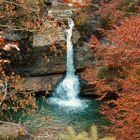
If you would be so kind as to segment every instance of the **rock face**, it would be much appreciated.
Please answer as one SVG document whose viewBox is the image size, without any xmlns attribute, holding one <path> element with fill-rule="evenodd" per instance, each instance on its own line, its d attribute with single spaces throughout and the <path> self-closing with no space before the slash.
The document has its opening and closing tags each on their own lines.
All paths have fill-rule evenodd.
<svg viewBox="0 0 140 140">
<path fill-rule="evenodd" d="M 55 87 L 56 84 L 62 79 L 66 72 L 66 36 L 65 31 L 67 27 L 67 18 L 72 16 L 73 10 L 68 9 L 64 10 L 65 9 L 55 8 L 57 9 L 50 10 L 49 14 L 51 20 L 46 20 L 42 26 L 42 32 L 38 33 L 33 36 L 33 47 L 29 48 L 24 45 L 20 52 L 16 52 L 18 53 L 18 55 L 14 55 L 14 59 L 12 60 L 11 66 L 14 71 L 19 74 L 23 77 L 23 82 L 25 89 L 30 91 L 37 92 L 47 92 L 51 93 Z M 74 27 L 72 40 L 74 45 L 74 63 L 76 71 L 78 74 L 83 71 L 84 71 L 87 65 L 89 65 L 93 64 L 93 59 L 92 54 L 86 46 L 87 45 L 83 45 L 83 41 L 81 39 L 81 26 L 80 28 L 80 32 L 75 28 Z M 93 95 L 95 94 L 95 90 L 94 86 L 90 85 L 90 87 L 87 82 L 86 84 L 82 84 L 81 93 L 86 95 L 87 96 Z M 90 33 L 91 29 L 88 24 L 86 29 L 86 27 L 83 28 L 83 32 L 87 32 Z M 96 25 L 93 30 L 97 27 Z M 25 39 L 24 42 L 26 42 Z M 86 21 L 89 22 L 91 21 Z"/>
<path fill-rule="evenodd" d="M 46 20 L 44 24 L 42 26 L 42 31 L 35 35 L 34 34 L 33 41 L 33 46 L 37 47 L 40 46 L 46 46 L 54 44 L 58 44 L 59 42 L 59 44 L 65 42 L 65 32 L 66 26 L 64 25 L 60 27 L 56 21 Z"/>
<path fill-rule="evenodd" d="M 5 31 L 4 36 L 5 40 L 14 41 L 19 41 L 25 39 L 29 38 L 28 37 L 28 34 L 26 33 L 22 33 L 8 32 L 10 33 L 6 32 Z"/>
<path fill-rule="evenodd" d="M 93 16 L 95 15 L 88 14 L 88 10 L 86 14 L 86 12 L 75 13 L 74 18 L 73 16 L 76 26 L 76 27 L 81 34 L 81 37 L 85 40 L 90 40 L 88 39 L 92 36 L 90 35 L 95 35 L 99 36 L 100 34 L 98 29 L 103 27 L 102 22 L 102 21 L 99 15 Z"/>
<path fill-rule="evenodd" d="M 58 82 L 62 79 L 62 75 L 51 75 L 51 76 L 35 77 L 25 77 L 22 82 L 23 82 L 25 87 L 26 87 L 26 90 L 37 92 L 43 92 L 47 91 L 46 95 L 47 94 L 50 94 L 57 83 Z"/>
<path fill-rule="evenodd" d="M 98 97 L 96 93 L 96 89 L 95 85 L 91 84 L 88 83 L 88 82 L 82 81 L 84 82 L 81 86 L 81 92 L 80 96 L 85 97 L 93 98 L 97 98 Z"/>
<path fill-rule="evenodd" d="M 47 91 L 52 91 L 57 83 L 58 82 L 59 82 L 66 72 L 66 51 L 62 49 L 62 48 L 58 46 L 59 53 L 58 51 L 55 57 L 55 53 L 51 51 L 50 50 L 51 47 L 47 46 L 49 47 L 41 47 L 33 48 L 29 61 L 25 64 L 23 65 L 15 65 L 13 68 L 15 71 L 24 77 L 23 82 L 26 89 L 26 90 L 30 90 L 34 92 Z M 92 61 L 92 54 L 87 53 L 88 51 L 89 50 L 85 47 L 76 46 L 74 47 L 75 53 L 75 57 L 74 62 L 76 70 L 76 72 L 80 73 L 81 72 L 86 68 L 86 65 L 91 63 Z M 62 51 L 63 55 L 60 55 L 60 50 Z"/>
<path fill-rule="evenodd" d="M 30 76 L 35 77 L 40 76 L 51 75 L 64 74 L 66 71 L 66 50 L 62 49 L 62 47 L 58 46 L 56 46 L 56 50 L 55 52 L 51 51 L 52 46 L 48 46 L 46 47 L 41 47 L 33 48 L 31 53 L 30 51 L 30 56 L 28 60 L 25 64 L 20 65 L 14 64 L 13 68 L 16 72 L 25 77 L 25 76 L 32 77 Z M 92 55 L 87 54 L 87 51 L 89 50 L 83 50 L 83 47 L 74 46 L 75 53 L 75 57 L 74 61 L 77 72 L 84 70 L 86 68 L 86 64 L 91 63 L 88 61 L 92 61 L 89 59 Z"/>
</svg>

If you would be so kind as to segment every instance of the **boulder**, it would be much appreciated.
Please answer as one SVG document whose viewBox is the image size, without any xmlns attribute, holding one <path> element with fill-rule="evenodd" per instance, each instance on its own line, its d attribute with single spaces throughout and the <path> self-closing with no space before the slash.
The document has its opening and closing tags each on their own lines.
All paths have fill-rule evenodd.
<svg viewBox="0 0 140 140">
<path fill-rule="evenodd" d="M 20 127 L 17 125 L 13 123 L 14 124 L 10 123 L 9 124 L 7 123 L 0 125 L 0 137 L 1 139 L 10 140 L 18 138 L 20 135 L 26 135 L 24 129 L 25 128 Z"/>
<path fill-rule="evenodd" d="M 87 82 L 83 81 L 82 82 L 80 94 L 80 96 L 84 97 L 97 98 L 98 97 L 96 93 L 96 88 L 94 84 L 91 84 Z"/>
<path fill-rule="evenodd" d="M 24 32 L 20 32 L 19 34 L 19 32 L 15 32 L 11 31 L 12 32 L 5 32 L 4 35 L 5 40 L 12 41 L 16 41 L 14 42 L 19 41 L 20 41 L 24 39 L 26 39 L 30 36 L 28 34 Z"/>
<path fill-rule="evenodd" d="M 47 95 L 47 93 L 50 94 L 53 90 L 54 88 L 57 83 L 58 82 L 62 79 L 62 75 L 49 75 L 51 76 L 36 77 L 27 77 L 23 78 L 22 82 L 24 86 L 27 91 L 32 91 L 36 93 L 39 92 L 46 92 Z"/>
</svg>

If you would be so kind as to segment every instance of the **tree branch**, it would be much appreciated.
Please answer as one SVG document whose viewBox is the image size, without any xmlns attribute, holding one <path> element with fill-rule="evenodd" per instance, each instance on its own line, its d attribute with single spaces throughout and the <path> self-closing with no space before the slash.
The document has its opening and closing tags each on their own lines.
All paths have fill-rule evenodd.
<svg viewBox="0 0 140 140">
<path fill-rule="evenodd" d="M 4 95 L 2 101 L 0 102 L 0 106 L 1 106 L 6 97 L 7 93 L 7 81 L 5 79 L 5 87 L 3 87 L 4 89 Z"/>
<path fill-rule="evenodd" d="M 10 122 L 0 121 L 0 123 L 10 125 L 16 126 L 19 130 L 21 129 L 24 133 L 34 138 L 46 138 L 44 139 L 51 137 L 52 140 L 53 133 L 50 137 L 50 135 L 44 136 L 42 136 L 34 135 L 30 133 L 26 130 L 19 124 L 12 122 Z"/>
<path fill-rule="evenodd" d="M 9 30 L 19 31 L 23 31 L 36 32 L 40 31 L 40 29 L 38 30 L 34 30 L 22 27 L 18 26 L 16 26 L 4 25 L 0 24 L 0 27 L 7 28 L 11 29 Z"/>
<path fill-rule="evenodd" d="M 5 0 L 2 1 L 5 3 L 13 4 L 27 11 L 28 15 L 29 14 L 32 16 L 36 17 L 35 14 L 31 13 L 34 11 L 29 12 L 31 11 L 28 11 L 29 10 L 24 7 L 14 2 L 9 1 Z"/>
</svg>

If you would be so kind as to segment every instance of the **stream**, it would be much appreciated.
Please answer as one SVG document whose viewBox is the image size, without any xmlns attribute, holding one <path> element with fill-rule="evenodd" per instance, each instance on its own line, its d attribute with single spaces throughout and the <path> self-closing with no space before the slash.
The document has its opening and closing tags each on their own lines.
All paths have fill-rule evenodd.
<svg viewBox="0 0 140 140">
<path fill-rule="evenodd" d="M 44 127 L 43 129 L 49 128 L 58 127 L 62 130 L 62 127 L 66 128 L 68 126 L 72 126 L 76 129 L 85 130 L 94 124 L 97 125 L 105 125 L 107 124 L 106 120 L 103 119 L 98 112 L 100 104 L 100 101 L 98 101 L 90 99 L 81 98 L 79 97 L 80 89 L 80 81 L 79 76 L 75 75 L 75 71 L 73 61 L 74 61 L 73 54 L 74 54 L 73 49 L 73 45 L 71 40 L 73 27 L 74 27 L 74 23 L 72 19 L 69 18 L 68 21 L 69 28 L 66 30 L 67 44 L 67 70 L 66 75 L 62 81 L 60 81 L 54 90 L 52 94 L 52 97 L 45 99 L 37 99 L 38 110 L 37 111 L 35 115 L 30 117 L 26 117 L 21 120 L 25 120 L 26 124 L 24 125 L 28 126 L 28 129 L 33 131 L 43 126 Z"/>
</svg>

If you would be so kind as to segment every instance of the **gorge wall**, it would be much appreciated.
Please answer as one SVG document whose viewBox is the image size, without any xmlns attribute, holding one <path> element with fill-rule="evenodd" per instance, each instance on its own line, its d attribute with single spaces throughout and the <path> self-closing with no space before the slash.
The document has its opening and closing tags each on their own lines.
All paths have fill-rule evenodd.
<svg viewBox="0 0 140 140">
<path fill-rule="evenodd" d="M 18 34 L 6 34 L 7 40 L 13 40 L 15 41 L 20 40 L 21 50 L 22 51 L 18 52 L 14 50 L 9 54 L 5 55 L 12 60 L 11 67 L 15 72 L 23 77 L 22 81 L 26 90 L 38 93 L 43 93 L 47 95 L 51 93 L 57 83 L 62 79 L 66 72 L 66 38 L 65 31 L 67 27 L 67 17 L 73 17 L 76 25 L 73 31 L 73 36 L 72 38 L 74 46 L 74 64 L 76 69 L 76 73 L 80 75 L 86 68 L 87 65 L 94 65 L 94 60 L 92 55 L 92 51 L 90 51 L 88 47 L 86 47 L 85 43 L 89 38 L 91 34 L 97 34 L 97 28 L 102 26 L 100 19 L 97 17 L 92 17 L 87 18 L 84 22 L 79 20 L 81 20 L 82 13 L 81 9 L 77 9 L 69 7 L 66 5 L 61 3 L 51 7 L 51 8 L 46 10 L 49 18 L 42 25 L 44 30 L 38 34 L 34 34 L 30 40 L 30 35 L 22 33 Z M 90 85 L 85 81 L 81 81 L 81 95 L 91 96 L 90 97 L 95 96 L 95 89 L 94 85 Z"/>
</svg>

